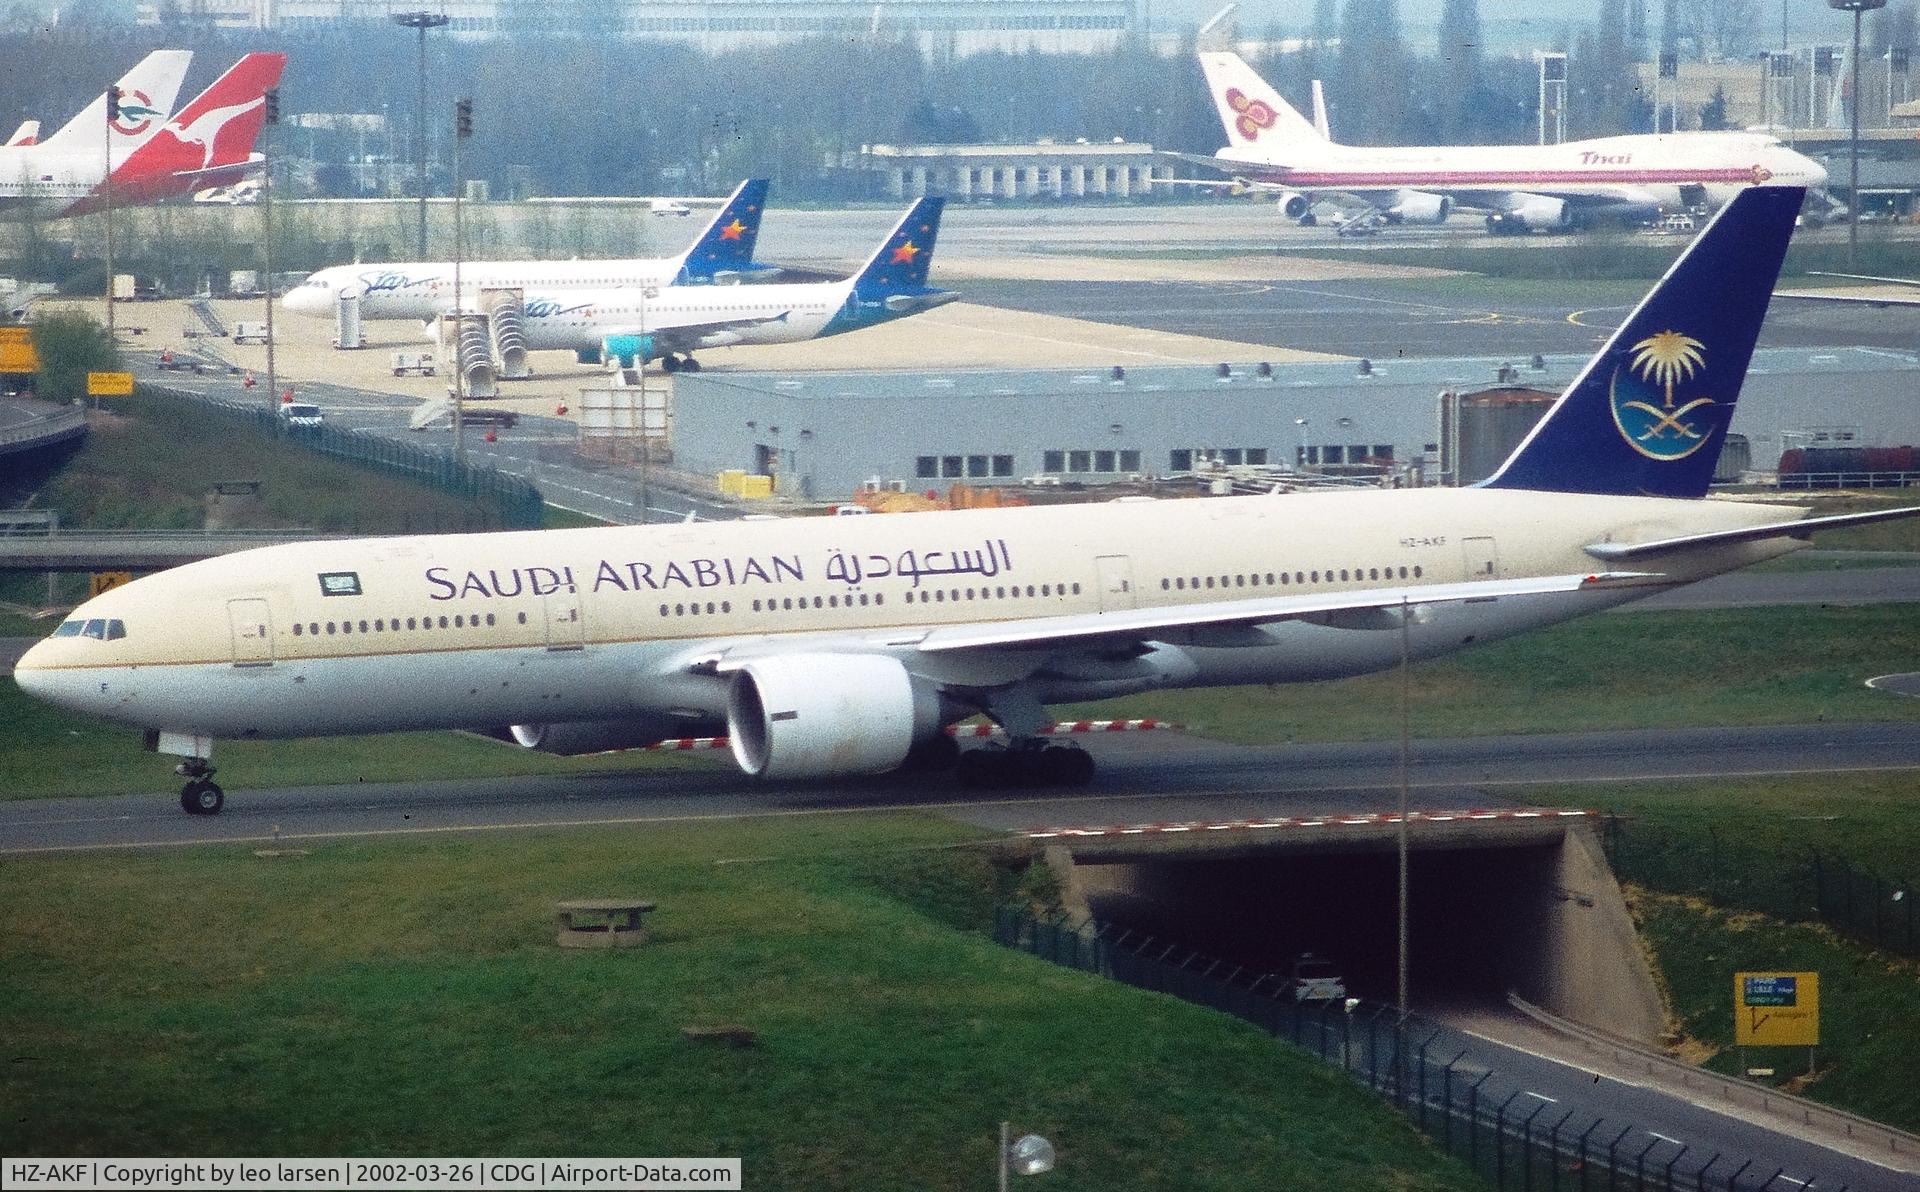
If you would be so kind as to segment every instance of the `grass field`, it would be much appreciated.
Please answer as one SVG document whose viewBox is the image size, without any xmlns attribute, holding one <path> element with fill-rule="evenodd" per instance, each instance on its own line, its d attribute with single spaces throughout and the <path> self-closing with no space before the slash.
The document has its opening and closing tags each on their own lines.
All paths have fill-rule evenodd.
<svg viewBox="0 0 1920 1192">
<path fill-rule="evenodd" d="M 1715 907 L 1693 898 L 1635 890 L 1630 898 L 1644 937 L 1657 959 L 1686 1037 L 1713 1050 L 1704 1066 L 1734 1075 L 1743 1068 L 1740 1051 L 1733 1046 L 1733 974 L 1743 971 L 1812 971 L 1820 974 L 1821 1040 L 1817 1076 L 1804 1079 L 1809 1057 L 1805 1049 L 1757 1048 L 1748 1050 L 1747 1065 L 1775 1068 L 1774 1082 L 1816 1099 L 1910 1130 L 1920 1130 L 1920 1105 L 1913 1079 L 1914 1011 L 1920 1004 L 1920 966 L 1837 938 L 1823 929 Z"/>
<path fill-rule="evenodd" d="M 989 1187 L 997 1122 L 1048 1134 L 1062 1156 L 1049 1188 L 1467 1189 L 1476 1185 L 1368 1095 L 1244 1025 L 1207 1011 L 1012 953 L 903 905 L 861 875 L 868 865 L 944 854 L 972 838 L 966 830 L 924 817 L 889 816 L 328 846 L 308 856 L 263 858 L 239 849 L 37 860 L 0 867 L 1 1033 L 14 1042 L 0 1080 L 0 1149 L 9 1154 L 507 1154 L 744 1156 L 749 1186 L 782 1189 Z M 617 953 L 559 951 L 551 942 L 554 899 L 630 892 L 659 901 L 653 944 Z M 741 1024 L 759 1035 L 743 1050 L 683 1041 L 682 1026 Z"/>
</svg>

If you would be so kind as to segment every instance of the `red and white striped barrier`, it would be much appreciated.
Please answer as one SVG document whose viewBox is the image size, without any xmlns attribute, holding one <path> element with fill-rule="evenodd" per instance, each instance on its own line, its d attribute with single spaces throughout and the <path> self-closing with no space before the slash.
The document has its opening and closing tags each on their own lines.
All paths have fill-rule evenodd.
<svg viewBox="0 0 1920 1192">
<path fill-rule="evenodd" d="M 729 739 L 725 737 L 701 737 L 697 738 L 681 738 L 664 740 L 645 747 L 645 751 L 655 752 L 724 749 L 729 748 Z"/>
<path fill-rule="evenodd" d="M 1149 719 L 1124 719 L 1120 720 L 1085 720 L 1069 722 L 1057 722 L 1048 726 L 1041 735 L 1048 736 L 1135 731 L 1162 731 L 1185 732 L 1185 725 Z M 948 734 L 958 739 L 977 739 L 1004 736 L 1004 731 L 998 726 L 988 723 L 952 726 L 947 729 Z"/>
<path fill-rule="evenodd" d="M 1299 829 L 1335 826 L 1377 826 L 1398 825 L 1400 817 L 1396 812 L 1371 814 L 1288 817 L 1225 821 L 1194 821 L 1096 827 L 1056 827 L 1031 829 L 1024 834 L 1031 839 L 1086 838 L 1231 831 Z M 1594 813 L 1582 810 L 1534 809 L 1495 809 L 1423 812 L 1410 812 L 1408 824 L 1472 821 L 1587 818 Z"/>
</svg>

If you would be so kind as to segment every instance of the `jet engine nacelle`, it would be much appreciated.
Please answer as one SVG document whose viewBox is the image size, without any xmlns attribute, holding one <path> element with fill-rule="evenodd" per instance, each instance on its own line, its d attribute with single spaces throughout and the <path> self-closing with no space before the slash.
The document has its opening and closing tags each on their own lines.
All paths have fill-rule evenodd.
<svg viewBox="0 0 1920 1192">
<path fill-rule="evenodd" d="M 790 654 L 748 661 L 734 676 L 727 703 L 728 736 L 735 760 L 748 774 L 772 778 L 831 776 L 882 772 L 900 767 L 916 740 L 932 736 L 942 728 L 939 697 L 934 691 L 916 683 L 899 660 L 881 655 Z"/>
<path fill-rule="evenodd" d="M 1567 203 L 1561 199 L 1544 196 L 1531 195 L 1521 198 L 1512 208 L 1488 216 L 1488 230 L 1496 234 L 1509 233 L 1515 234 L 1535 230 L 1560 230 L 1572 227 L 1572 219 Z"/>
<path fill-rule="evenodd" d="M 658 358 L 654 336 L 648 335 L 611 335 L 603 338 L 600 351 L 600 360 L 588 363 L 605 363 L 610 367 L 631 368 L 640 367 Z"/>
<path fill-rule="evenodd" d="M 1418 191 L 1402 190 L 1397 193 L 1392 204 L 1385 209 L 1385 213 L 1389 218 L 1398 222 L 1420 224 L 1437 224 L 1445 222 L 1451 212 L 1452 200 L 1447 196 Z"/>
<path fill-rule="evenodd" d="M 649 746 L 668 737 L 678 735 L 684 730 L 684 725 L 662 719 L 638 718 L 634 719 L 511 725 L 505 734 L 516 744 L 524 748 L 561 756 L 573 756 Z"/>
<path fill-rule="evenodd" d="M 1296 192 L 1286 192 L 1281 195 L 1276 204 L 1280 212 L 1288 218 L 1297 220 L 1308 214 L 1312 203 L 1306 195 Z"/>
</svg>

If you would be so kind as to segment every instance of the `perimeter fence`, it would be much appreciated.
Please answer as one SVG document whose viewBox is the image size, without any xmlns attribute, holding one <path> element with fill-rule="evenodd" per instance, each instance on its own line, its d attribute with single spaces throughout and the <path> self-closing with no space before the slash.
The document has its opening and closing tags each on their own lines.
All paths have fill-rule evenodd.
<svg viewBox="0 0 1920 1192">
<path fill-rule="evenodd" d="M 458 497 L 487 503 L 497 509 L 503 529 L 536 529 L 542 526 L 545 502 L 542 492 L 530 482 L 492 467 L 460 462 L 449 450 L 419 445 L 362 430 L 292 425 L 257 400 L 239 401 L 142 383 L 141 393 L 192 404 L 219 417 L 245 425 L 265 436 L 276 437 L 316 453 L 414 480 Z"/>
<path fill-rule="evenodd" d="M 1469 1035 L 1415 1013 L 1401 1017 L 1395 1007 L 1363 999 L 1297 1002 L 1285 976 L 1248 968 L 1118 924 L 1039 917 L 1018 906 L 995 911 L 994 941 L 1058 964 L 1176 997 L 1240 1018 L 1344 1073 L 1392 1104 L 1419 1130 L 1501 1192 L 1761 1192 L 1805 1185 L 1781 1182 L 1786 1171 L 1742 1156 L 1697 1151 L 1627 1120 L 1605 1118 L 1578 1106 L 1569 1108 L 1528 1091 L 1529 1077 L 1517 1073 L 1511 1078 L 1469 1058 L 1482 1050 Z M 1810 1185 L 1829 1189 L 1816 1172 Z"/>
<path fill-rule="evenodd" d="M 1915 913 L 1913 881 L 1883 875 L 1836 855 L 1811 848 L 1792 850 L 1722 834 L 1710 828 L 1701 833 L 1680 833 L 1652 825 L 1643 826 L 1626 817 L 1610 815 L 1601 819 L 1601 836 L 1614 871 L 1620 878 L 1666 892 L 1698 895 L 1718 905 L 1755 911 L 1788 921 L 1819 921 L 1840 934 L 1900 955 L 1920 956 L 1920 917 Z"/>
</svg>

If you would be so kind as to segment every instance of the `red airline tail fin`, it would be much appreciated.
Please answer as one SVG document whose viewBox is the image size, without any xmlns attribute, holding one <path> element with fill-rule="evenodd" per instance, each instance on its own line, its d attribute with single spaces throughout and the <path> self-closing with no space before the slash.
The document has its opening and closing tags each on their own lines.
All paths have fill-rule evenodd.
<svg viewBox="0 0 1920 1192">
<path fill-rule="evenodd" d="M 5 147 L 26 147 L 36 143 L 40 123 L 36 120 L 26 120 L 19 127 L 5 143 Z"/>
<path fill-rule="evenodd" d="M 265 93 L 277 85 L 285 63 L 284 53 L 263 52 L 246 54 L 197 97 L 184 106 L 153 139 L 132 154 L 116 173 L 115 181 L 137 182 L 164 175 L 200 175 L 226 168 L 246 166 L 265 116 Z M 216 184 L 211 178 L 192 189 Z"/>
</svg>

